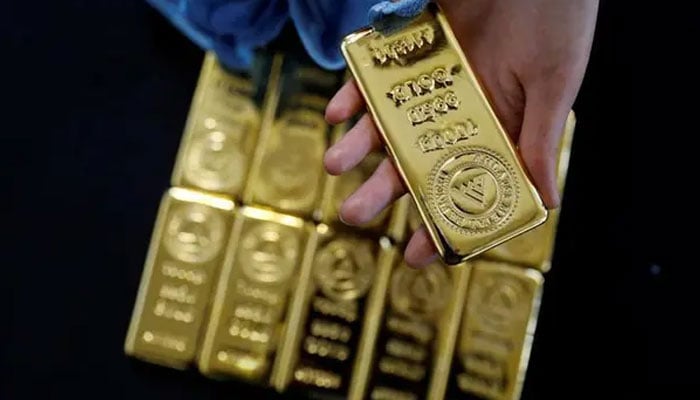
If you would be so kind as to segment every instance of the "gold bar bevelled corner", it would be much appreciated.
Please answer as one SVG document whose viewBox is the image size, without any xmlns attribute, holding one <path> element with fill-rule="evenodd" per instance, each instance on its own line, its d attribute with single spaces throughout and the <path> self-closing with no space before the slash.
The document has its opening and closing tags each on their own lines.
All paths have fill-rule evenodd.
<svg viewBox="0 0 700 400">
<path fill-rule="evenodd" d="M 468 395 L 491 400 L 519 400 L 524 379 L 537 322 L 537 318 L 544 279 L 539 271 L 503 263 L 497 263 L 486 261 L 476 261 L 471 273 L 464 313 L 454 356 L 453 367 L 448 398 L 472 398 Z"/>
<path fill-rule="evenodd" d="M 206 375 L 236 378 L 262 384 L 268 384 L 277 354 L 282 351 L 281 335 L 285 328 L 300 321 L 287 319 L 290 301 L 299 282 L 298 278 L 315 246 L 316 232 L 309 223 L 297 217 L 276 213 L 268 210 L 246 206 L 239 210 L 224 264 L 214 296 L 210 314 L 198 361 L 200 371 Z"/>
<path fill-rule="evenodd" d="M 199 341 L 206 318 L 206 312 L 224 255 L 234 217 L 234 203 L 229 199 L 180 188 L 172 188 L 163 197 L 152 238 L 125 345 L 126 353 L 137 358 L 182 369 L 194 362 Z"/>
<path fill-rule="evenodd" d="M 263 118 L 265 100 L 270 101 L 265 95 L 267 86 L 276 86 L 281 60 L 280 56 L 267 56 L 261 53 L 256 59 L 256 68 L 260 70 L 255 77 L 246 73 L 229 71 L 220 64 L 213 53 L 207 53 L 202 67 L 171 180 L 173 186 L 181 186 L 229 195 L 239 199 L 246 182 L 253 154 L 257 144 Z M 275 89 L 269 91 L 274 93 Z"/>
<path fill-rule="evenodd" d="M 538 192 L 528 176 L 512 142 L 494 113 L 477 79 L 442 13 L 436 4 L 429 4 L 428 9 L 401 29 L 386 34 L 370 28 L 348 35 L 342 45 L 343 53 L 381 133 L 384 142 L 416 204 L 433 241 L 444 261 L 451 265 L 465 261 L 542 224 L 547 219 L 547 211 Z"/>
<path fill-rule="evenodd" d="M 290 353 L 280 364 L 280 372 L 273 375 L 273 386 L 281 392 L 289 389 L 297 393 L 313 393 L 322 398 L 326 396 L 331 397 L 346 398 L 352 378 L 354 364 L 357 356 L 360 335 L 363 331 L 363 317 L 368 311 L 368 296 L 377 275 L 380 244 L 377 240 L 359 235 L 334 231 L 326 225 L 318 225 L 319 241 L 310 274 L 301 278 L 306 280 L 303 290 L 298 288 L 295 301 L 300 302 L 300 309 L 296 316 L 302 322 L 296 331 L 288 329 L 283 339 Z"/>
<path fill-rule="evenodd" d="M 553 254 L 560 209 L 550 210 L 548 220 L 542 225 L 490 250 L 484 254 L 485 258 L 517 264 L 538 269 L 543 272 L 549 271 Z M 559 148 L 557 166 L 557 180 L 560 196 L 563 197 L 576 122 L 575 112 L 571 111 L 568 116 L 560 143 Z"/>
<path fill-rule="evenodd" d="M 268 128 L 264 129 L 251 168 L 250 180 L 244 192 L 243 203 L 268 207 L 280 212 L 288 213 L 310 219 L 318 208 L 322 191 L 322 181 L 324 177 L 323 156 L 331 140 L 332 128 L 326 123 L 324 115 L 326 105 L 332 96 L 342 83 L 342 73 L 322 70 L 305 59 L 288 57 L 283 61 L 280 83 L 279 101 L 275 110 L 268 122 Z"/>
</svg>

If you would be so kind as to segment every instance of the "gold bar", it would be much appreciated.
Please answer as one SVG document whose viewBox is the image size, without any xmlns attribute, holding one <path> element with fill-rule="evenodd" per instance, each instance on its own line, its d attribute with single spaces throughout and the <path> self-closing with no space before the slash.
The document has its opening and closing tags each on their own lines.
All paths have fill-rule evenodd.
<svg viewBox="0 0 700 400">
<path fill-rule="evenodd" d="M 482 261 L 477 261 L 472 270 L 466 304 L 466 308 L 457 345 L 448 398 L 470 398 L 469 395 L 492 400 L 514 400 L 519 399 L 525 375 L 536 325 L 544 279 L 541 273 L 537 271 L 507 264 Z"/>
<path fill-rule="evenodd" d="M 398 243 L 406 243 L 411 237 L 420 227 L 423 223 L 422 219 L 414 201 L 413 201 L 411 196 L 408 194 L 400 198 L 397 202 L 395 206 L 396 211 L 393 215 L 388 228 L 387 234 Z"/>
<path fill-rule="evenodd" d="M 389 285 L 394 264 L 400 255 L 396 247 L 392 246 L 388 239 L 384 238 L 380 242 L 381 250 L 377 265 L 378 269 L 368 299 L 367 309 L 363 321 L 363 328 L 358 347 L 358 353 L 353 370 L 351 383 L 347 400 L 364 400 L 369 381 L 376 350 L 375 346 L 379 333 L 384 312 L 385 298 Z"/>
<path fill-rule="evenodd" d="M 375 400 L 398 400 L 441 399 L 447 384 L 439 378 L 449 369 L 456 333 L 448 324 L 457 322 L 464 302 L 459 302 L 467 285 L 468 271 L 464 266 L 450 268 L 439 262 L 420 269 L 413 269 L 398 261 L 392 271 L 389 287 L 380 306 L 384 310 L 379 317 L 380 326 L 374 342 L 375 347 L 364 398 Z"/>
<path fill-rule="evenodd" d="M 305 269 L 316 243 L 316 236 L 311 225 L 299 218 L 252 207 L 245 207 L 239 211 L 226 257 L 214 298 L 211 312 L 198 361 L 200 371 L 205 375 L 221 377 L 229 376 L 261 384 L 268 384 L 276 353 L 284 351 L 280 346 L 280 337 L 286 326 L 293 326 L 297 321 L 289 320 L 288 304 L 295 291 L 298 281 L 299 272 Z"/>
<path fill-rule="evenodd" d="M 415 230 L 411 230 L 410 223 L 411 214 L 410 216 L 411 208 L 415 207 L 411 198 L 410 194 L 406 194 L 399 199 L 393 204 L 390 218 L 386 230 L 386 235 L 396 243 L 403 243 L 409 239 L 411 235 Z"/>
<path fill-rule="evenodd" d="M 281 392 L 288 389 L 298 393 L 311 394 L 315 397 L 326 398 L 332 397 L 347 398 L 360 337 L 363 327 L 362 322 L 367 310 L 367 297 L 377 272 L 378 242 L 364 237 L 332 231 L 325 225 L 319 225 L 319 231 L 322 235 L 313 263 L 313 268 L 304 292 L 297 291 L 295 300 L 302 299 L 303 309 L 297 316 L 302 322 L 297 332 L 287 330 L 284 341 L 290 344 L 287 348 L 294 349 L 281 364 L 280 372 L 274 382 L 275 388 Z"/>
<path fill-rule="evenodd" d="M 286 57 L 282 67 L 280 101 L 271 120 L 271 126 L 263 131 L 251 170 L 250 179 L 243 196 L 245 204 L 256 204 L 306 218 L 312 217 L 318 206 L 319 198 L 322 192 L 323 172 L 323 156 L 331 138 L 331 128 L 325 121 L 324 113 L 327 103 L 342 82 L 342 73 L 325 71 L 317 67 L 310 61 L 301 57 Z"/>
<path fill-rule="evenodd" d="M 220 64 L 213 52 L 208 52 L 205 57 L 178 154 L 171 181 L 173 186 L 182 186 L 239 197 L 243 190 L 254 150 L 257 143 L 262 120 L 263 106 L 267 86 L 274 92 L 278 80 L 281 61 L 280 56 L 270 57 L 260 53 L 253 69 L 254 75 L 242 72 L 229 71 Z"/>
<path fill-rule="evenodd" d="M 467 291 L 468 283 L 471 271 L 471 264 L 465 263 L 453 268 L 452 274 L 454 278 L 453 282 L 456 288 L 450 301 L 445 311 L 439 327 L 439 335 L 436 344 L 436 353 L 427 396 L 427 400 L 443 400 L 447 391 L 456 342 L 461 318 L 463 313 Z"/>
<path fill-rule="evenodd" d="M 551 270 L 551 262 L 553 254 L 559 219 L 560 209 L 551 210 L 547 221 L 542 225 L 484 253 L 485 258 L 517 264 L 538 269 L 543 272 Z M 567 119 L 564 132 L 559 146 L 558 167 L 558 184 L 560 195 L 563 196 L 576 122 L 575 112 L 571 111 Z"/>
<path fill-rule="evenodd" d="M 526 173 L 514 146 L 493 111 L 444 16 L 435 4 L 431 4 L 426 11 L 401 30 L 385 34 L 369 28 L 350 35 L 342 42 L 343 53 L 383 137 L 386 146 L 417 205 L 420 213 L 441 256 L 449 265 L 462 262 L 539 225 L 545 221 L 547 212 L 538 193 Z"/>
<path fill-rule="evenodd" d="M 234 217 L 234 203 L 229 199 L 180 188 L 172 188 L 163 197 L 157 218 L 125 344 L 125 351 L 128 355 L 151 362 L 181 369 L 194 361 L 211 294 L 225 253 L 225 249 Z"/>
</svg>

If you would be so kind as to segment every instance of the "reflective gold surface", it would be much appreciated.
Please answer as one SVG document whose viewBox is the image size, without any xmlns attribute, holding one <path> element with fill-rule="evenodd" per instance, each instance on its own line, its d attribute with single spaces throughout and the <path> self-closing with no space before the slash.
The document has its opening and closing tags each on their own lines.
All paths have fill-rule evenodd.
<svg viewBox="0 0 700 400">
<path fill-rule="evenodd" d="M 314 258 L 312 270 L 305 292 L 297 292 L 297 296 L 303 297 L 303 311 L 298 315 L 302 322 L 298 333 L 287 332 L 286 339 L 293 343 L 294 349 L 274 386 L 281 391 L 288 389 L 301 393 L 314 393 L 318 396 L 337 396 L 343 399 L 347 396 L 358 348 L 359 338 L 363 329 L 362 318 L 367 311 L 367 298 L 377 271 L 378 242 L 370 238 L 334 232 L 322 226 L 320 232 L 321 238 Z"/>
<path fill-rule="evenodd" d="M 261 71 L 257 79 L 246 74 L 229 71 L 220 66 L 213 53 L 208 53 L 204 61 L 172 177 L 172 186 L 185 186 L 239 197 L 242 192 L 257 141 L 261 122 L 261 108 L 268 79 L 274 82 L 274 76 L 279 73 L 279 66 L 275 64 L 273 57 L 260 57 L 255 66 Z"/>
<path fill-rule="evenodd" d="M 325 177 L 322 164 L 325 151 L 331 139 L 331 129 L 324 119 L 324 111 L 328 101 L 342 82 L 342 74 L 325 71 L 314 66 L 309 62 L 293 58 L 285 58 L 282 69 L 280 99 L 268 132 L 264 132 L 256 156 L 251 173 L 251 180 L 244 194 L 244 203 L 262 205 L 303 217 L 311 217 L 318 206 L 322 189 L 322 179 Z"/>
<path fill-rule="evenodd" d="M 461 304 L 453 301 L 462 297 L 467 284 L 465 268 L 449 268 L 439 262 L 422 269 L 413 269 L 402 263 L 395 251 L 389 278 L 381 300 L 371 304 L 374 309 L 372 317 L 378 323 L 372 333 L 374 344 L 371 355 L 371 362 L 365 376 L 356 376 L 357 380 L 364 379 L 350 398 L 389 399 L 419 399 L 430 398 L 440 399 L 446 385 L 446 380 L 440 385 L 438 381 L 447 375 L 451 359 L 450 342 L 454 342 L 456 328 L 450 332 L 450 322 L 456 323 L 461 313 Z"/>
<path fill-rule="evenodd" d="M 560 210 L 556 209 L 550 211 L 547 221 L 542 225 L 501 245 L 485 253 L 484 257 L 496 260 L 519 264 L 538 269 L 544 272 L 550 270 Z M 571 111 L 567 119 L 563 136 L 559 147 L 558 166 L 558 173 L 557 177 L 560 195 L 563 196 L 576 122 L 575 112 Z"/>
<path fill-rule="evenodd" d="M 299 218 L 250 207 L 240 209 L 213 301 L 212 309 L 198 362 L 200 371 L 208 375 L 232 376 L 256 382 L 267 382 L 275 357 L 280 346 L 280 336 L 286 322 L 289 299 L 293 294 L 305 255 L 311 253 L 315 240 L 309 225 Z"/>
<path fill-rule="evenodd" d="M 180 188 L 172 188 L 164 196 L 162 200 L 125 345 L 125 353 L 145 360 L 178 368 L 184 368 L 194 360 L 205 319 L 207 307 L 222 263 L 233 219 L 234 204 L 231 200 Z"/>
<path fill-rule="evenodd" d="M 543 278 L 540 272 L 511 265 L 482 261 L 477 261 L 474 266 L 471 274 L 465 309 L 455 355 L 449 398 L 468 398 L 466 394 L 486 399 L 518 399 L 522 388 L 536 325 L 543 283 Z"/>
<path fill-rule="evenodd" d="M 425 220 L 416 204 L 430 210 L 427 197 L 404 196 L 376 220 L 364 227 L 346 227 L 337 216 L 341 202 L 372 174 L 384 154 L 374 153 L 351 173 L 333 178 L 323 172 L 322 159 L 326 147 L 344 134 L 347 126 L 328 127 L 323 119 L 324 106 L 342 80 L 342 73 L 325 73 L 289 55 L 261 56 L 267 62 L 265 92 L 254 96 L 260 137 L 248 148 L 249 135 L 233 135 L 243 141 L 215 142 L 221 128 L 250 122 L 246 108 L 237 108 L 251 81 L 221 71 L 210 54 L 204 64 L 172 180 L 195 189 L 173 187 L 162 200 L 125 346 L 127 354 L 151 362 L 181 369 L 196 361 L 202 374 L 217 378 L 237 378 L 293 395 L 323 399 L 518 399 L 524 377 L 544 278 L 531 267 L 547 271 L 555 238 L 558 209 L 545 224 L 457 266 L 439 262 L 419 271 L 405 266 L 401 259 L 406 242 Z M 434 71 L 431 97 L 452 90 L 462 101 L 479 102 L 478 90 L 470 86 L 473 78 L 450 47 L 435 20 L 425 15 L 420 29 L 411 37 L 424 43 L 405 68 L 409 72 L 422 68 L 439 68 L 438 62 L 453 73 L 450 87 L 437 87 L 448 78 Z M 464 123 L 469 143 L 451 146 L 472 151 L 471 144 L 503 150 L 504 143 L 483 139 L 486 132 L 497 138 L 497 123 L 481 107 L 467 114 L 475 124 Z M 375 47 L 369 67 L 388 71 L 392 77 L 402 80 L 404 55 L 396 48 Z M 498 175 L 496 165 L 477 166 L 474 160 L 462 172 L 475 190 L 489 188 L 490 177 L 517 176 L 515 167 Z M 560 187 L 563 191 L 575 120 L 571 113 L 562 142 L 559 164 Z M 398 88 L 387 98 L 404 109 L 414 103 Z M 458 124 L 458 111 L 419 124 Z M 243 154 L 250 173 L 228 166 Z M 405 170 L 416 175 L 426 159 L 416 158 Z M 432 87 L 422 77 L 408 88 L 412 92 Z M 514 209 L 503 229 L 526 214 Z M 209 141 L 203 147 L 197 144 L 197 132 L 205 132 Z M 400 140 L 395 146 L 400 155 L 413 154 Z M 506 194 L 495 189 L 494 211 Z M 234 210 L 234 199 L 243 189 L 242 205 Z M 214 114 L 216 126 L 207 129 L 207 119 Z M 477 240 L 495 239 L 497 230 Z M 474 210 L 473 204 L 461 202 L 465 209 Z M 237 113 L 217 108 L 222 103 Z M 425 150 L 429 142 L 413 143 Z M 430 156 L 447 149 L 428 150 Z M 526 182 L 518 182 L 521 196 Z"/>
<path fill-rule="evenodd" d="M 475 256 L 544 222 L 548 214 L 537 192 L 525 172 L 514 147 L 492 110 L 444 16 L 432 5 L 428 10 L 401 30 L 385 35 L 370 28 L 347 36 L 342 46 L 343 52 L 382 134 L 384 141 L 413 197 L 435 244 L 444 260 L 452 265 Z"/>
</svg>

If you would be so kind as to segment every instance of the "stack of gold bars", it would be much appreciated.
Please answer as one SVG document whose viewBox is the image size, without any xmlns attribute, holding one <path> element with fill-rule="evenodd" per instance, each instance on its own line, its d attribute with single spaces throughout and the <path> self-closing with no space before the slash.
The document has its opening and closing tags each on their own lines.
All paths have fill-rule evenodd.
<svg viewBox="0 0 700 400">
<path fill-rule="evenodd" d="M 250 74 L 232 72 L 222 68 L 213 54 L 206 55 L 169 189 L 162 200 L 126 341 L 126 353 L 141 360 L 180 369 L 194 367 L 211 378 L 231 378 L 273 388 L 277 391 L 318 398 L 377 399 L 519 399 L 535 329 L 544 276 L 550 265 L 557 224 L 557 211 L 551 211 L 546 223 L 456 266 L 437 263 L 422 269 L 411 268 L 402 263 L 402 250 L 408 237 L 423 221 L 409 194 L 365 227 L 349 228 L 337 219 L 340 203 L 368 178 L 385 154 L 371 154 L 352 172 L 336 178 L 323 173 L 322 158 L 327 147 L 343 135 L 347 125 L 331 127 L 324 120 L 324 108 L 346 77 L 345 72 L 329 72 L 296 55 L 260 53 Z M 559 184 L 563 190 L 575 121 L 573 111 L 568 119 L 559 157 Z M 375 63 L 381 64 L 421 48 L 416 46 L 374 52 Z M 435 35 L 416 30 L 411 37 L 431 45 Z"/>
</svg>

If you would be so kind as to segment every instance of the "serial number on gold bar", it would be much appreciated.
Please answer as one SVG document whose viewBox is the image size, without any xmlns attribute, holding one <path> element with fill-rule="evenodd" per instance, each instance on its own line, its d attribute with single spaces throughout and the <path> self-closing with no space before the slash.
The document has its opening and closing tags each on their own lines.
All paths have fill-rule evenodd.
<svg viewBox="0 0 700 400">
<path fill-rule="evenodd" d="M 485 258 L 517 264 L 538 269 L 543 272 L 547 272 L 551 267 L 551 260 L 553 255 L 559 219 L 560 209 L 550 210 L 548 220 L 543 224 L 531 230 L 484 253 Z M 559 148 L 557 179 L 559 192 L 563 196 L 576 122 L 575 114 L 572 110 L 568 116 Z"/>
<path fill-rule="evenodd" d="M 261 107 L 265 84 L 261 79 L 227 70 L 219 63 L 214 53 L 207 53 L 202 68 L 171 181 L 174 186 L 186 186 L 234 196 L 241 196 L 253 154 L 258 139 L 261 121 Z M 271 67 L 271 57 L 259 56 L 256 67 L 261 70 L 260 76 L 268 77 Z"/>
<path fill-rule="evenodd" d="M 452 299 L 458 289 L 465 290 L 458 287 L 460 282 L 467 283 L 461 278 L 462 270 L 448 269 L 443 263 L 434 263 L 424 268 L 418 269 L 411 268 L 402 263 L 397 263 L 393 269 L 389 286 L 385 298 L 383 318 L 377 338 L 374 361 L 369 378 L 367 398 L 375 400 L 394 400 L 398 399 L 415 400 L 435 397 L 428 396 L 431 381 L 435 378 L 438 346 L 445 329 L 445 318 L 450 312 Z"/>
<path fill-rule="evenodd" d="M 322 238 L 314 257 L 310 288 L 304 313 L 306 320 L 303 324 L 302 333 L 297 348 L 295 360 L 288 366 L 289 370 L 290 389 L 301 392 L 313 392 L 320 396 L 331 395 L 346 399 L 357 353 L 363 318 L 366 313 L 367 297 L 377 272 L 377 256 L 379 249 L 377 241 L 359 236 L 328 231 Z"/>
<path fill-rule="evenodd" d="M 414 200 L 439 253 L 448 264 L 457 264 L 537 226 L 545 221 L 547 212 L 538 193 L 528 177 L 512 143 L 493 111 L 445 18 L 436 5 L 431 4 L 426 11 L 401 30 L 388 34 L 369 28 L 347 36 L 342 45 L 343 53 L 382 135 L 385 144 Z"/>
<path fill-rule="evenodd" d="M 471 398 L 470 396 L 493 400 L 517 400 L 520 396 L 536 326 L 544 278 L 539 271 L 509 264 L 491 262 L 479 260 L 475 263 L 471 274 L 461 329 L 457 342 L 449 398 Z"/>
<path fill-rule="evenodd" d="M 171 188 L 162 200 L 125 345 L 126 354 L 145 360 L 178 368 L 184 368 L 194 361 L 200 336 L 205 322 L 206 311 L 224 256 L 233 220 L 234 203 L 226 198 L 208 195 L 180 188 Z"/>
<path fill-rule="evenodd" d="M 307 223 L 298 218 L 252 207 L 247 207 L 240 210 L 233 231 L 233 236 L 216 291 L 198 362 L 200 371 L 207 375 L 236 377 L 258 383 L 265 383 L 270 375 L 287 313 L 289 299 L 293 294 L 311 230 Z"/>
</svg>

